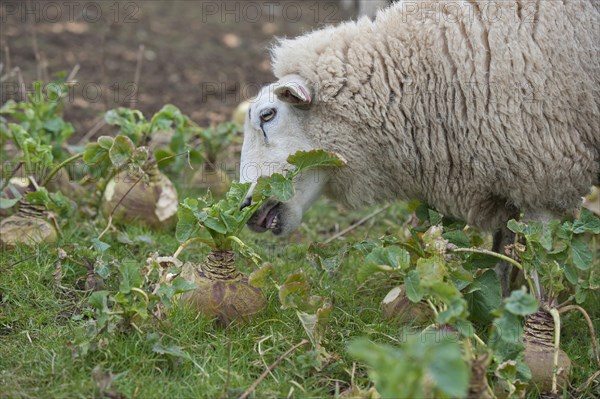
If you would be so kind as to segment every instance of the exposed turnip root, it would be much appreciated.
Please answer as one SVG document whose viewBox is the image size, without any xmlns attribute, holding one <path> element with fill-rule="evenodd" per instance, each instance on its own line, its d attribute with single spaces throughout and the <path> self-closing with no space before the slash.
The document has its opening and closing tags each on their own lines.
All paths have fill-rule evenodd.
<svg viewBox="0 0 600 399">
<path fill-rule="evenodd" d="M 495 396 L 492 393 L 487 381 L 487 368 L 490 362 L 490 356 L 485 355 L 474 358 L 471 367 L 471 376 L 469 384 L 469 389 L 467 399 L 491 399 Z"/>
<path fill-rule="evenodd" d="M 34 205 L 21 200 L 19 209 L 16 214 L 6 218 L 0 222 L 0 245 L 11 248 L 18 244 L 36 245 L 44 242 L 49 243 L 55 242 L 57 238 L 57 233 L 56 229 L 52 223 L 45 219 L 44 210 L 43 206 Z"/>
<path fill-rule="evenodd" d="M 248 278 L 235 269 L 235 254 L 231 251 L 212 251 L 202 264 L 187 263 L 183 265 L 181 276 L 190 282 L 196 283 L 197 289 L 184 293 L 182 299 L 195 308 L 202 314 L 209 317 L 215 317 L 219 325 L 226 326 L 235 321 L 245 322 L 266 308 L 266 300 L 260 288 L 251 286 L 248 282 Z"/>
<path fill-rule="evenodd" d="M 524 329 L 524 360 L 531 370 L 532 378 L 530 384 L 536 386 L 541 393 L 554 391 L 556 387 L 553 387 L 553 379 L 555 360 L 555 324 L 552 315 L 545 310 L 541 309 L 535 313 L 527 317 Z M 558 351 L 556 375 L 558 388 L 559 392 L 568 382 L 571 370 L 571 362 L 567 354 L 558 347 Z"/>
<path fill-rule="evenodd" d="M 430 324 L 435 320 L 435 316 L 431 308 L 426 304 L 422 302 L 414 303 L 407 298 L 404 285 L 392 289 L 382 301 L 382 311 L 384 319 L 394 321 L 400 324 L 410 323 L 416 325 L 426 325 Z"/>
<path fill-rule="evenodd" d="M 172 182 L 162 173 L 158 169 L 154 162 L 146 172 L 148 176 L 143 176 L 141 172 L 121 172 L 107 184 L 104 194 L 104 200 L 102 206 L 103 213 L 108 216 L 112 215 L 113 221 L 119 223 L 140 222 L 154 228 L 167 227 L 174 222 L 177 210 L 178 200 L 177 192 Z"/>
</svg>

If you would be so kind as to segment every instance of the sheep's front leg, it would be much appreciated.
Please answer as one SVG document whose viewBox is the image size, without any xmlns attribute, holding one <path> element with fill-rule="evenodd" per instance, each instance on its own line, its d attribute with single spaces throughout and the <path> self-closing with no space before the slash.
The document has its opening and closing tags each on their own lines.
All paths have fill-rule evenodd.
<svg viewBox="0 0 600 399">
<path fill-rule="evenodd" d="M 493 237 L 493 246 L 492 250 L 497 253 L 504 254 L 506 246 L 511 244 L 514 242 L 515 234 L 505 227 L 496 232 Z M 507 297 L 510 292 L 511 274 L 511 265 L 506 261 L 503 260 L 495 266 L 495 270 L 501 285 L 503 297 Z"/>
</svg>

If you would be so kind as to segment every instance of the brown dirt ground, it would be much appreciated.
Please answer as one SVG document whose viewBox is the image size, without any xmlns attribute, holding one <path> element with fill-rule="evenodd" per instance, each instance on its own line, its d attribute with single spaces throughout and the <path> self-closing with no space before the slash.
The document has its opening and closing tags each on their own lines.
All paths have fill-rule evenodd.
<svg viewBox="0 0 600 399">
<path fill-rule="evenodd" d="M 4 66 L 3 75 L 17 66 L 21 69 L 25 84 L 30 89 L 32 81 L 50 76 L 59 71 L 69 72 L 77 64 L 81 65 L 76 77 L 78 83 L 72 90 L 65 111 L 65 118 L 74 124 L 78 133 L 73 140 L 85 133 L 95 124 L 103 111 L 116 106 L 130 106 L 140 44 L 144 46 L 136 107 L 149 115 L 168 103 L 175 104 L 202 126 L 227 120 L 238 103 L 252 96 L 260 86 L 274 79 L 270 69 L 268 49 L 276 37 L 292 37 L 317 27 L 338 22 L 352 16 L 335 1 L 47 1 L 2 1 L 0 7 L 0 61 Z M 19 99 L 17 87 L 18 74 L 3 81 L 0 97 L 2 103 L 11 98 Z"/>
</svg>

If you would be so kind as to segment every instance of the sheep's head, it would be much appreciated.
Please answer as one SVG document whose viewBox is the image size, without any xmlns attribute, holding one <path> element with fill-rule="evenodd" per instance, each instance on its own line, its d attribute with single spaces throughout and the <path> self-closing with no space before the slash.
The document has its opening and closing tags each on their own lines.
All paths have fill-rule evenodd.
<svg viewBox="0 0 600 399">
<path fill-rule="evenodd" d="M 283 78 L 278 82 L 265 87 L 252 102 L 245 121 L 244 136 L 241 158 L 240 181 L 254 183 L 261 176 L 279 173 L 290 166 L 286 161 L 288 156 L 298 151 L 316 149 L 306 129 L 312 102 L 312 91 L 304 79 L 296 75 L 290 75 Z M 271 200 L 261 207 L 250 220 L 248 224 L 253 231 L 259 232 L 270 231 L 277 235 L 289 234 L 300 225 L 304 213 L 320 195 L 327 180 L 325 172 L 317 169 L 300 175 L 294 183 L 295 195 L 291 200 L 283 203 Z M 247 198 L 246 205 L 250 204 L 252 198 Z"/>
</svg>

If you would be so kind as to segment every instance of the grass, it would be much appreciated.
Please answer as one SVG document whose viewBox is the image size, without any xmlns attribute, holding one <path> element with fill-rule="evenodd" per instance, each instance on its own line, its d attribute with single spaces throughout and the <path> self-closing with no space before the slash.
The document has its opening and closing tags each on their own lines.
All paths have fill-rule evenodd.
<svg viewBox="0 0 600 399">
<path fill-rule="evenodd" d="M 0 398 L 73 398 L 77 397 L 180 398 L 204 398 L 237 397 L 252 384 L 265 369 L 286 351 L 307 337 L 293 310 L 282 310 L 274 286 L 267 287 L 268 309 L 248 325 L 222 329 L 185 308 L 177 308 L 165 321 L 142 324 L 141 331 L 115 332 L 101 343 L 101 348 L 84 356 L 76 356 L 76 342 L 84 335 L 89 293 L 84 290 L 86 265 L 61 260 L 61 279 L 54 278 L 59 259 L 56 247 L 73 252 L 77 246 L 89 246 L 86 237 L 97 237 L 106 222 L 75 219 L 68 224 L 58 245 L 35 248 L 19 247 L 12 251 L 3 251 L 0 268 Z M 366 336 L 373 340 L 398 345 L 402 340 L 402 328 L 381 320 L 379 302 L 396 283 L 383 277 L 375 277 L 360 285 L 355 281 L 360 258 L 348 257 L 335 271 L 320 273 L 305 257 L 310 242 L 322 241 L 333 234 L 332 227 L 337 223 L 342 229 L 374 210 L 369 209 L 353 212 L 342 211 L 330 202 L 320 201 L 307 215 L 301 229 L 289 239 L 279 239 L 269 235 L 253 235 L 246 231 L 241 239 L 256 246 L 263 257 L 275 265 L 275 281 L 282 282 L 288 274 L 302 268 L 310 278 L 313 292 L 333 301 L 334 309 L 323 344 L 334 360 L 320 369 L 315 368 L 315 353 L 306 345 L 285 358 L 257 388 L 253 397 L 332 397 L 349 388 L 351 381 L 363 388 L 369 387 L 366 369 L 358 364 L 353 373 L 354 361 L 346 352 L 346 346 L 354 338 Z M 179 247 L 172 231 L 154 232 L 135 226 L 126 226 L 107 234 L 103 239 L 111 245 L 110 252 L 114 257 L 136 259 L 142 266 L 153 251 L 168 256 Z M 594 370 L 587 327 L 582 318 L 574 313 L 564 318 L 562 344 L 575 364 L 573 386 L 579 386 Z M 348 242 L 398 233 L 408 214 L 406 204 L 396 204 L 330 245 L 337 248 Z M 189 354 L 194 362 L 152 351 L 157 342 L 164 348 L 176 345 Z M 585 306 L 594 321 L 596 330 L 600 330 L 600 298 L 595 297 Z M 181 255 L 182 260 L 201 260 L 206 251 L 192 246 Z M 116 289 L 117 283 L 113 273 L 106 283 L 108 288 Z M 254 268 L 243 260 L 241 269 L 249 273 Z M 124 232 L 133 243 L 124 244 L 119 232 Z M 597 390 L 580 393 L 581 398 L 599 394 Z"/>
</svg>

